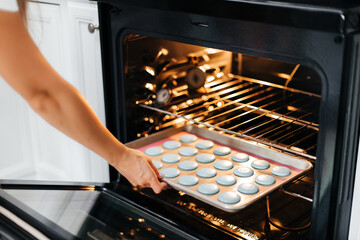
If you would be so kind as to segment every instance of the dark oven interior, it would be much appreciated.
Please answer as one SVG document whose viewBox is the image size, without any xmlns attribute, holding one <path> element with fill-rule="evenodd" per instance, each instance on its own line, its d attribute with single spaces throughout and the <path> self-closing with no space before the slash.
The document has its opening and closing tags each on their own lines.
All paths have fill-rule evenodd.
<svg viewBox="0 0 360 240">
<path fill-rule="evenodd" d="M 295 62 L 287 62 L 269 58 L 257 57 L 236 52 L 189 44 L 129 33 L 122 40 L 125 100 L 126 98 L 124 130 L 127 142 L 145 137 L 168 128 L 190 124 L 235 137 L 242 141 L 248 141 L 262 148 L 267 148 L 303 159 L 315 164 L 319 127 L 320 106 L 322 89 L 321 78 L 313 68 Z M 261 237 L 274 238 L 303 239 L 308 238 L 314 186 L 314 171 L 312 170 L 264 198 L 236 213 L 226 213 L 175 190 L 169 190 L 157 197 L 151 191 L 141 190 L 142 194 L 195 217 L 208 224 L 219 227 L 230 237 L 240 236 L 250 239 Z"/>
</svg>

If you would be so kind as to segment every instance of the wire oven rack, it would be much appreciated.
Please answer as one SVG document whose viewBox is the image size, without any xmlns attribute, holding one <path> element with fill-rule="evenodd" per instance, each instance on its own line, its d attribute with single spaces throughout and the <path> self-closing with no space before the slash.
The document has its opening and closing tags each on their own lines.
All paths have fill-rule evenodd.
<svg viewBox="0 0 360 240">
<path fill-rule="evenodd" d="M 205 91 L 200 94 L 193 94 L 188 90 L 186 85 L 172 89 L 172 99 L 170 103 L 160 107 L 154 101 L 146 99 L 135 102 L 140 106 L 164 114 L 157 129 L 162 129 L 187 122 L 207 127 L 212 130 L 249 140 L 268 147 L 302 156 L 312 160 L 316 160 L 316 154 L 317 136 L 319 129 L 318 119 L 321 96 L 316 94 L 251 78 L 230 74 L 209 79 L 204 86 Z"/>
</svg>

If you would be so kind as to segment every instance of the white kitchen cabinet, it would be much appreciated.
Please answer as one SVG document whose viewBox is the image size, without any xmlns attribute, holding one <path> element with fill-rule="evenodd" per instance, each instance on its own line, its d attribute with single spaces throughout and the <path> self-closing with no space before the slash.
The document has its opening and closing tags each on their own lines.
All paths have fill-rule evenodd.
<svg viewBox="0 0 360 240">
<path fill-rule="evenodd" d="M 29 107 L 5 82 L 1 80 L 0 87 L 0 112 L 7 113 L 0 117 L 0 149 L 1 153 L 0 162 L 0 179 L 24 179 L 98 182 L 109 181 L 109 168 L 107 162 L 52 127 L 36 114 Z M 98 25 L 97 5 L 86 1 L 47 1 L 40 2 L 29 2 L 28 15 L 28 30 L 41 51 L 56 71 L 83 93 L 103 123 L 105 123 L 104 102 L 102 83 L 100 43 L 98 30 L 91 34 L 88 30 L 88 24 Z"/>
<path fill-rule="evenodd" d="M 102 74 L 100 39 L 99 30 L 89 31 L 89 24 L 95 27 L 99 25 L 97 5 L 96 3 L 69 1 L 68 4 L 68 11 L 71 28 L 70 34 L 72 43 L 70 51 L 72 60 L 71 69 L 72 74 L 70 78 L 72 82 L 77 88 L 83 94 L 102 122 L 105 124 L 105 117 L 104 96 Z M 104 181 L 109 179 L 109 169 L 107 163 L 97 155 L 87 150 L 85 152 L 86 157 L 83 157 L 83 164 L 90 164 L 89 171 L 91 179 L 95 181 Z"/>
</svg>

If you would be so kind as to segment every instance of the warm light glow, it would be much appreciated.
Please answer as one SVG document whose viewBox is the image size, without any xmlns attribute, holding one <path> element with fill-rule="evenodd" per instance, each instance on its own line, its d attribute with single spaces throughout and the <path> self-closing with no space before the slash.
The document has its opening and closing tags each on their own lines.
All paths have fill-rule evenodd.
<svg viewBox="0 0 360 240">
<path fill-rule="evenodd" d="M 152 68 L 148 66 L 146 66 L 145 69 L 150 75 L 155 76 L 155 70 Z"/>
<path fill-rule="evenodd" d="M 162 48 L 161 51 L 162 54 L 166 56 L 167 54 L 168 56 L 168 50 L 164 48 Z"/>
<path fill-rule="evenodd" d="M 207 79 L 208 82 L 210 82 L 216 79 L 215 78 L 214 76 L 209 76 Z"/>
<path fill-rule="evenodd" d="M 224 73 L 223 72 L 219 72 L 216 76 L 218 78 L 220 78 L 224 76 Z"/>
<path fill-rule="evenodd" d="M 140 218 L 137 220 L 141 223 L 145 221 L 144 219 Z"/>
<path fill-rule="evenodd" d="M 189 105 L 193 103 L 193 100 L 190 99 L 185 102 Z"/>
<path fill-rule="evenodd" d="M 287 106 L 287 109 L 290 111 L 298 111 L 298 108 L 291 106 Z"/>
<path fill-rule="evenodd" d="M 146 83 L 145 86 L 146 88 L 152 91 L 153 89 L 154 91 L 154 85 L 150 83 Z"/>
<path fill-rule="evenodd" d="M 206 54 L 202 55 L 202 56 L 205 62 L 206 60 L 206 62 L 210 61 L 210 57 L 207 55 Z"/>
<path fill-rule="evenodd" d="M 213 107 L 212 105 L 208 107 L 209 112 L 210 111 L 214 110 L 214 105 Z"/>
<path fill-rule="evenodd" d="M 174 121 L 175 124 L 179 123 L 183 123 L 185 120 L 183 118 L 179 118 L 175 120 Z"/>
<path fill-rule="evenodd" d="M 288 79 L 290 78 L 290 75 L 288 74 L 282 73 L 278 73 L 277 76 L 281 78 Z"/>
<path fill-rule="evenodd" d="M 178 192 L 180 196 L 184 196 L 185 194 L 185 192 L 180 191 Z"/>
<path fill-rule="evenodd" d="M 221 50 L 211 48 L 207 48 L 205 51 L 209 54 L 214 54 L 220 51 Z"/>
<path fill-rule="evenodd" d="M 277 115 L 270 114 L 270 117 L 275 119 L 279 119 L 280 117 Z"/>
<path fill-rule="evenodd" d="M 222 102 L 218 102 L 217 105 L 219 107 L 220 107 L 224 104 Z"/>
</svg>

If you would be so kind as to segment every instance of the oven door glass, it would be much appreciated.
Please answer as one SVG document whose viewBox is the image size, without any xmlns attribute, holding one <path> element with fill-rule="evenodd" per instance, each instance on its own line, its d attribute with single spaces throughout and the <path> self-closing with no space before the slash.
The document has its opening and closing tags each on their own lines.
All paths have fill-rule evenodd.
<svg viewBox="0 0 360 240">
<path fill-rule="evenodd" d="M 70 236 L 69 233 L 75 238 L 86 239 L 191 239 L 192 237 L 184 233 L 164 222 L 118 199 L 103 191 L 69 190 L 26 190 L 11 189 L 7 190 L 0 190 L 0 197 L 9 201 L 17 208 L 21 209 L 35 218 L 49 228 L 65 230 L 67 234 L 62 234 L 62 236 Z"/>
</svg>

